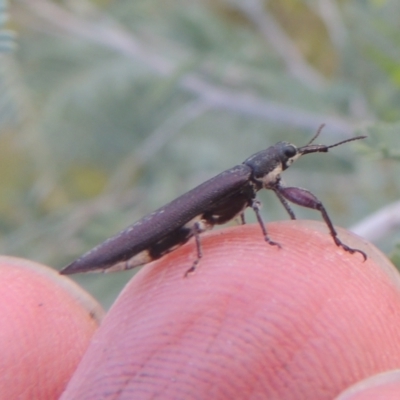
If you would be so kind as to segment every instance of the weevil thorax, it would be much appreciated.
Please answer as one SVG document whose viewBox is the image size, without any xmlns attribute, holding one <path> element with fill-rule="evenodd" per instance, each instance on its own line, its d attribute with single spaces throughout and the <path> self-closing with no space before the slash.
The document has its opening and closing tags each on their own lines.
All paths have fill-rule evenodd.
<svg viewBox="0 0 400 400">
<path fill-rule="evenodd" d="M 253 181 L 254 180 L 261 183 L 262 187 L 267 188 L 269 187 L 278 181 L 281 173 L 285 170 L 295 161 L 299 158 L 302 154 L 295 145 L 287 142 L 278 142 L 278 143 L 249 157 L 243 163 L 251 168 Z"/>
</svg>

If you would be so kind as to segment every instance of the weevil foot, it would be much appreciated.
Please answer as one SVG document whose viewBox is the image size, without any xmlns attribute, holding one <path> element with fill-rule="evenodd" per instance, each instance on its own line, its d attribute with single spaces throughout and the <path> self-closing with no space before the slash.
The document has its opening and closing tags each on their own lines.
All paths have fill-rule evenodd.
<svg viewBox="0 0 400 400">
<path fill-rule="evenodd" d="M 195 260 L 191 267 L 185 272 L 184 277 L 185 278 L 190 274 L 194 273 L 198 264 L 200 260 L 201 259 L 196 259 L 198 260 Z"/>
<path fill-rule="evenodd" d="M 363 262 L 365 262 L 367 260 L 367 256 L 365 252 L 361 250 L 352 248 L 346 245 L 336 238 L 335 242 L 337 245 L 338 246 L 343 248 L 343 249 L 351 254 L 357 253 L 361 254 L 363 258 Z"/>
<path fill-rule="evenodd" d="M 273 241 L 267 236 L 264 237 L 264 238 L 267 243 L 271 245 L 276 246 L 280 249 L 283 247 L 280 244 L 280 243 Z"/>
</svg>

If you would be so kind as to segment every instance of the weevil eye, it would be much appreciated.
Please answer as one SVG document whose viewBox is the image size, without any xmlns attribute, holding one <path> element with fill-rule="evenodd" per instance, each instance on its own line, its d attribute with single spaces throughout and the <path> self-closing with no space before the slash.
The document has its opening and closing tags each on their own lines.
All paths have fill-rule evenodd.
<svg viewBox="0 0 400 400">
<path fill-rule="evenodd" d="M 287 145 L 283 150 L 282 164 L 283 170 L 287 169 L 300 155 L 299 154 L 296 147 L 292 145 Z"/>
<path fill-rule="evenodd" d="M 287 159 L 289 159 L 293 157 L 297 154 L 297 149 L 293 146 L 289 145 L 291 146 L 287 146 L 284 150 L 284 154 Z"/>
</svg>

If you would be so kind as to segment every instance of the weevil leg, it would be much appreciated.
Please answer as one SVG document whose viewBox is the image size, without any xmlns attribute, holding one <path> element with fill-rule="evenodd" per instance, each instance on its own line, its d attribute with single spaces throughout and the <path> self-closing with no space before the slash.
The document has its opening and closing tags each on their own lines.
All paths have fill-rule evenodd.
<svg viewBox="0 0 400 400">
<path fill-rule="evenodd" d="M 240 214 L 234 219 L 237 224 L 245 225 L 246 223 L 245 219 L 244 212 L 243 212 Z"/>
<path fill-rule="evenodd" d="M 280 195 L 287 200 L 298 205 L 308 208 L 318 210 L 321 214 L 325 222 L 336 245 L 343 248 L 346 251 L 352 254 L 356 253 L 360 253 L 363 257 L 365 262 L 367 258 L 366 253 L 360 250 L 352 248 L 343 243 L 338 237 L 338 235 L 328 214 L 325 208 L 319 199 L 314 195 L 310 192 L 304 189 L 296 187 L 284 187 L 278 184 L 273 189 L 280 199 Z"/>
<path fill-rule="evenodd" d="M 203 256 L 201 244 L 200 234 L 202 231 L 199 221 L 194 224 L 193 231 L 195 239 L 197 253 L 197 257 L 190 268 L 185 272 L 184 277 L 186 277 L 190 274 L 194 272 L 202 257 Z"/>
<path fill-rule="evenodd" d="M 270 239 L 268 234 L 263 220 L 260 213 L 261 203 L 258 201 L 254 199 L 255 200 L 252 200 L 251 206 L 254 211 L 256 215 L 256 217 L 261 228 L 265 241 L 272 245 L 278 246 L 280 248 L 282 247 L 279 243 L 275 242 Z"/>
<path fill-rule="evenodd" d="M 293 211 L 288 203 L 279 190 L 275 187 L 273 188 L 274 192 L 280 201 L 281 203 L 288 213 L 291 219 L 295 221 L 296 217 Z M 278 185 L 278 189 L 282 187 Z"/>
</svg>

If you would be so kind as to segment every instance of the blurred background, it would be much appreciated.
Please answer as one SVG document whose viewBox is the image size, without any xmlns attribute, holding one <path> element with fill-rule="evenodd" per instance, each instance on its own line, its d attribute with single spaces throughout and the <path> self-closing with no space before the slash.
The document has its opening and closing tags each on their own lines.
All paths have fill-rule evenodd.
<svg viewBox="0 0 400 400">
<path fill-rule="evenodd" d="M 369 139 L 332 149 L 331 153 L 306 156 L 284 174 L 285 184 L 307 188 L 322 200 L 335 224 L 349 228 L 372 241 L 397 262 L 400 218 L 400 133 L 400 1 L 390 0 L 60 0 L 0 0 L 0 252 L 4 254 L 28 258 L 59 269 L 105 239 L 212 176 L 241 162 L 252 154 L 283 139 L 300 146 L 308 142 L 322 123 L 326 125 L 317 143 L 329 144 L 360 134 L 367 134 Z M 73 276 L 107 308 L 135 270 L 121 273 Z M 272 193 L 260 193 L 265 221 L 288 219 L 286 212 Z M 297 218 L 322 219 L 318 213 L 294 207 Z M 248 211 L 247 222 L 254 222 L 254 216 Z"/>
</svg>

